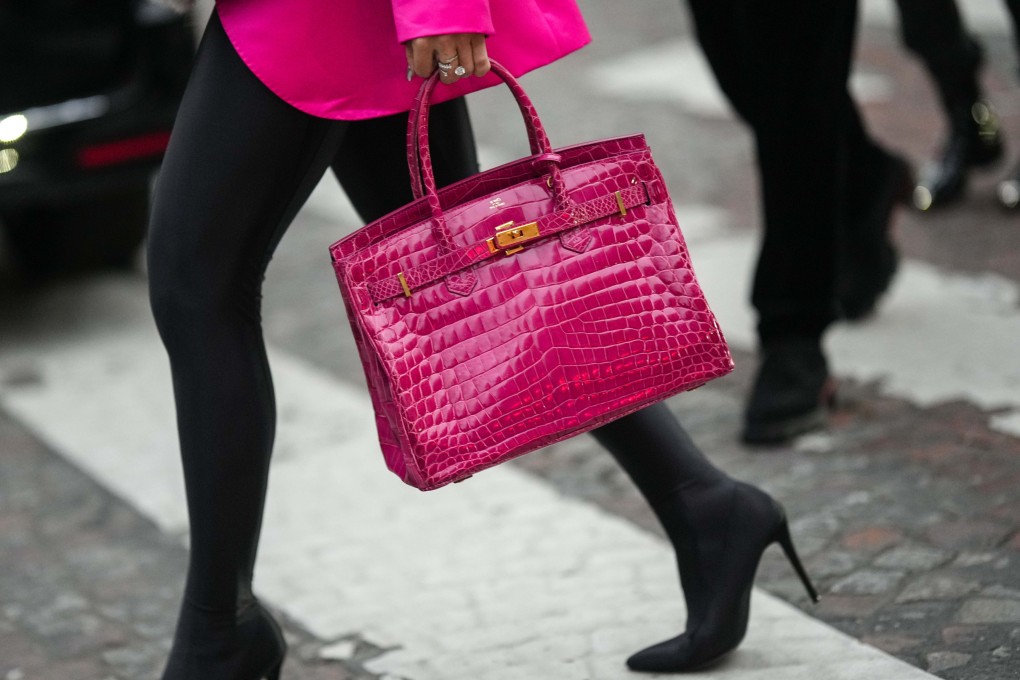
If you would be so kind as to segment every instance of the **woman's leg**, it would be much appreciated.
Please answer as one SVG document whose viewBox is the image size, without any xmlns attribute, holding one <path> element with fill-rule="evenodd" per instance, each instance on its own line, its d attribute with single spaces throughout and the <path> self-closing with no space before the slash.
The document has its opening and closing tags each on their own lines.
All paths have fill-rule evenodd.
<svg viewBox="0 0 1020 680">
<path fill-rule="evenodd" d="M 698 448 L 665 403 L 659 403 L 591 431 L 596 440 L 612 454 L 651 505 L 655 507 L 676 494 L 689 493 L 733 482 L 726 474 L 711 463 Z"/>
<path fill-rule="evenodd" d="M 182 615 L 165 677 L 182 677 L 187 671 L 215 680 L 243 664 L 254 664 L 246 675 L 255 676 L 263 659 L 248 660 L 233 631 L 252 602 L 251 585 L 275 426 L 275 404 L 260 324 L 260 293 L 265 267 L 285 228 L 325 170 L 343 136 L 346 124 L 305 115 L 278 99 L 257 80 L 237 56 L 214 13 L 201 45 L 156 188 L 148 250 L 151 302 L 159 331 L 170 357 L 190 521 L 190 559 Z M 274 646 L 256 639 L 262 654 Z M 268 636 L 265 623 L 258 625 L 259 635 Z"/>
<path fill-rule="evenodd" d="M 696 550 L 692 549 L 694 535 L 692 527 L 698 523 L 691 513 L 708 511 L 714 497 L 725 499 L 732 493 L 734 481 L 710 462 L 698 448 L 666 405 L 659 403 L 594 430 L 592 434 L 599 443 L 610 452 L 635 484 L 656 515 L 676 550 L 681 580 L 689 615 L 688 628 L 696 627 L 698 621 L 703 618 L 705 588 L 699 581 Z"/>
<path fill-rule="evenodd" d="M 665 404 L 660 403 L 592 431 L 593 436 L 612 454 L 635 483 L 656 514 L 675 549 L 688 616 L 683 634 L 637 653 L 627 661 L 633 670 L 668 672 L 686 671 L 698 668 L 733 650 L 744 637 L 749 615 L 749 597 L 757 565 L 764 548 L 775 541 L 782 541 L 791 554 L 783 511 L 767 494 L 749 485 L 735 481 L 713 465 L 696 446 Z"/>
</svg>

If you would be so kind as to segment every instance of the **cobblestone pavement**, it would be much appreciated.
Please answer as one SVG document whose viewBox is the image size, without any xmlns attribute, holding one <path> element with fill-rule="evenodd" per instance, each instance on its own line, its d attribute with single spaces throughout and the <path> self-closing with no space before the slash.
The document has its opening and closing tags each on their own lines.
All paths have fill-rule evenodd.
<svg viewBox="0 0 1020 680">
<path fill-rule="evenodd" d="M 745 349 L 736 351 L 738 370 L 731 376 L 670 402 L 699 443 L 725 470 L 766 487 L 787 505 L 797 542 L 825 596 L 820 606 L 808 606 L 791 571 L 778 554 L 766 554 L 758 584 L 809 613 L 863 641 L 948 680 L 1012 680 L 1020 675 L 1020 440 L 990 427 L 990 406 L 966 399 L 928 403 L 890 396 L 883 382 L 842 381 L 842 402 L 828 434 L 801 439 L 796 446 L 749 452 L 734 439 L 755 358 Z M 164 532 L 0 411 L 0 680 L 140 680 L 152 677 L 168 646 L 185 564 L 179 533 Z M 757 222 L 749 139 L 741 127 L 725 117 L 690 113 L 694 105 L 667 98 L 641 100 L 608 93 L 592 108 L 594 81 L 589 64 L 617 60 L 621 44 L 649 59 L 641 49 L 691 35 L 673 1 L 651 0 L 640 3 L 584 3 L 597 43 L 549 77 L 538 74 L 526 84 L 545 115 L 544 101 L 563 102 L 546 119 L 555 144 L 606 136 L 606 130 L 646 130 L 678 204 L 710 206 L 726 212 L 729 225 L 749 232 Z M 356 361 L 338 364 L 336 356 L 353 357 L 333 284 L 323 263 L 324 244 L 339 235 L 332 220 L 313 212 L 303 214 L 275 260 L 266 296 L 266 324 L 270 340 L 351 384 L 361 381 Z M 1020 225 L 991 206 L 995 172 L 976 178 L 965 204 L 934 215 L 905 214 L 897 226 L 905 255 L 947 272 L 1020 281 Z M 858 59 L 871 91 L 864 110 L 875 133 L 919 163 L 936 143 L 939 125 L 931 92 L 919 68 L 904 59 L 887 22 L 865 22 Z M 654 532 L 652 517 L 609 459 L 585 436 L 514 463 L 566 495 L 582 499 Z M 286 677 L 344 680 L 377 677 L 366 668 L 381 649 L 357 637 L 319 639 L 290 619 L 284 622 L 292 649 Z M 1011 140 L 1020 139 L 1020 99 L 1012 79 L 1013 58 L 1008 34 L 993 31 L 986 39 L 990 66 L 984 78 Z M 481 97 L 475 107 L 483 151 L 504 159 L 520 154 L 522 133 L 515 117 L 494 115 L 506 109 L 505 94 Z M 15 290 L 5 281 L 0 292 L 6 332 L 40 314 L 75 316 L 73 308 L 48 308 L 45 293 Z M 2 379 L 32 381 L 33 376 L 3 365 Z M 670 58 L 687 58 L 684 45 L 663 52 Z"/>
<path fill-rule="evenodd" d="M 86 680 L 147 679 L 157 676 L 169 647 L 186 566 L 186 553 L 177 538 L 162 533 L 135 510 L 99 486 L 78 469 L 40 443 L 10 418 L 0 413 L 0 572 L 0 676 L 4 680 Z M 286 668 L 287 677 L 299 680 L 363 680 L 380 677 L 364 670 L 361 662 L 378 654 L 380 650 L 355 636 L 327 641 L 317 640 L 285 617 L 281 619 L 290 648 Z"/>
</svg>

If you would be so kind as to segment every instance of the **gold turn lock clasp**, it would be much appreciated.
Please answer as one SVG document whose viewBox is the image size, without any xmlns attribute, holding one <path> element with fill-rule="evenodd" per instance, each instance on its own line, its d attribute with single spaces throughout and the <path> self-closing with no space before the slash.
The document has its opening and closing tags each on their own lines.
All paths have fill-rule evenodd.
<svg viewBox="0 0 1020 680">
<path fill-rule="evenodd" d="M 522 251 L 525 243 L 539 237 L 540 233 L 537 222 L 527 223 L 516 227 L 512 221 L 498 227 L 494 237 L 486 240 L 491 253 L 504 252 L 507 256 Z"/>
</svg>

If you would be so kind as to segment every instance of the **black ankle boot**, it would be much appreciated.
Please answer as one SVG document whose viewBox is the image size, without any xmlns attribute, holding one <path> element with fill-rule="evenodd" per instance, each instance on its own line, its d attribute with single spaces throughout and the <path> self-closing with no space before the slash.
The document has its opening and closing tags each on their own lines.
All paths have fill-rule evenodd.
<svg viewBox="0 0 1020 680">
<path fill-rule="evenodd" d="M 806 432 L 824 427 L 826 423 L 826 410 L 832 407 L 835 401 L 835 385 L 828 373 L 827 362 L 821 348 L 820 339 L 792 337 L 766 342 L 762 350 L 762 359 L 745 414 L 745 426 L 742 436 L 744 442 L 750 444 L 776 444 L 784 442 Z"/>
<path fill-rule="evenodd" d="M 997 115 L 987 102 L 979 101 L 955 103 L 950 110 L 950 132 L 938 158 L 925 165 L 913 194 L 913 203 L 917 209 L 924 211 L 949 204 L 962 196 L 966 188 L 969 169 L 987 166 L 999 160 L 1003 154 L 1004 146 Z"/>
<path fill-rule="evenodd" d="M 873 312 L 881 296 L 887 291 L 898 268 L 899 255 L 892 239 L 892 228 L 897 205 L 907 201 L 913 186 L 912 172 L 908 163 L 900 157 L 882 152 L 865 168 L 858 171 L 868 175 L 859 179 L 856 193 L 860 195 L 849 210 L 845 237 L 841 241 L 839 257 L 839 275 L 837 279 L 837 295 L 842 317 L 851 321 L 863 319 Z"/>
<path fill-rule="evenodd" d="M 738 646 L 746 633 L 750 610 L 750 597 L 757 566 L 766 547 L 777 542 L 781 545 L 813 601 L 818 602 L 818 595 L 804 570 L 792 544 L 784 509 L 764 492 L 747 484 L 728 480 L 703 491 L 679 493 L 657 504 L 655 509 L 677 550 L 683 588 L 688 604 L 688 621 L 683 634 L 636 653 L 626 661 L 630 670 L 651 672 L 688 672 L 713 664 Z"/>
<path fill-rule="evenodd" d="M 258 602 L 252 601 L 237 612 L 224 613 L 204 611 L 185 602 L 182 606 L 173 646 L 161 680 L 279 680 L 281 668 L 286 652 L 286 644 L 279 626 L 270 614 Z"/>
</svg>

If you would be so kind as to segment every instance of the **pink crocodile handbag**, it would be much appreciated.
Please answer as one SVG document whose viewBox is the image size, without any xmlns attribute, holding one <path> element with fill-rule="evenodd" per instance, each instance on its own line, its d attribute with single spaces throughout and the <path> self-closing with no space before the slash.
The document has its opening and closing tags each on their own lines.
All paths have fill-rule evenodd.
<svg viewBox="0 0 1020 680">
<path fill-rule="evenodd" d="M 553 149 L 530 100 L 511 74 L 494 62 L 492 70 L 508 84 L 524 116 L 533 155 L 437 190 L 428 149 L 429 100 L 438 77 L 425 80 L 409 119 L 408 152 L 415 201 L 334 243 L 329 249 L 370 388 L 382 451 L 388 468 L 409 484 L 425 491 L 464 479 L 485 468 L 586 431 L 729 372 L 733 365 L 725 340 L 699 286 L 662 177 L 641 134 Z"/>
</svg>

